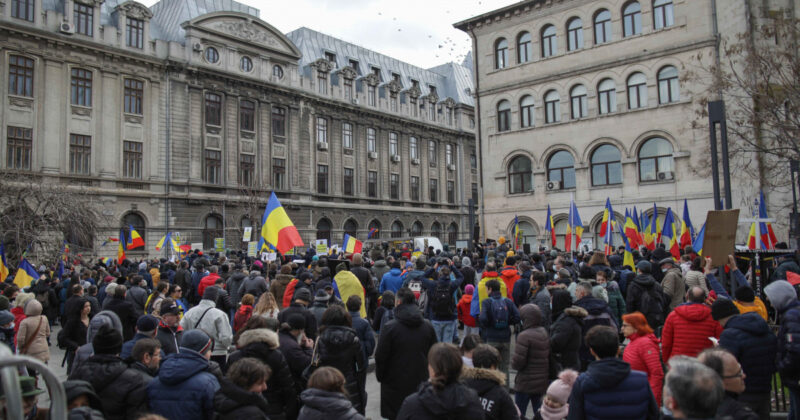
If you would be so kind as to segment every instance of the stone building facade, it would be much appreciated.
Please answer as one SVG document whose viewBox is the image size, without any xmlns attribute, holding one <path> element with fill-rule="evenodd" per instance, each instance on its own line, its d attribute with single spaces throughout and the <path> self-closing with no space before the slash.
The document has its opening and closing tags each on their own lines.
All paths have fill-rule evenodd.
<svg viewBox="0 0 800 420">
<path fill-rule="evenodd" d="M 534 0 L 521 2 L 454 24 L 472 37 L 479 125 L 477 134 L 483 186 L 480 202 L 480 221 L 488 237 L 509 236 L 516 215 L 521 223 L 524 242 L 544 245 L 547 205 L 551 207 L 557 235 L 557 247 L 563 248 L 570 201 L 575 200 L 585 229 L 584 239 L 601 248 L 603 239 L 597 235 L 607 197 L 611 200 L 618 220 L 622 221 L 625 208 L 642 210 L 652 218 L 655 202 L 659 224 L 670 206 L 680 226 L 684 200 L 688 200 L 689 213 L 697 231 L 714 205 L 709 164 L 709 133 L 698 104 L 708 85 L 701 69 L 710 67 L 720 51 L 717 40 L 734 38 L 760 22 L 754 18 L 772 10 L 794 11 L 791 1 L 766 2 L 698 0 L 563 0 L 555 1 Z M 745 212 L 760 188 L 759 180 L 745 179 L 734 171 L 732 204 Z M 773 194 L 771 206 L 786 198 Z M 781 229 L 781 240 L 786 240 L 785 230 Z"/>
<path fill-rule="evenodd" d="M 339 244 L 345 232 L 364 239 L 370 228 L 377 227 L 381 238 L 416 235 L 435 235 L 450 243 L 467 234 L 467 200 L 477 194 L 478 177 L 474 135 L 474 117 L 469 70 L 453 63 L 426 70 L 305 28 L 284 35 L 259 18 L 258 10 L 232 1 L 164 0 L 148 8 L 134 1 L 104 0 L 13 0 L 0 4 L 0 82 L 3 169 L 41 176 L 43 181 L 89 187 L 109 221 L 109 235 L 132 224 L 145 239 L 147 249 L 131 253 L 155 255 L 154 244 L 166 231 L 177 232 L 183 243 L 203 242 L 206 249 L 213 248 L 214 238 L 225 237 L 227 249 L 241 249 L 244 226 L 257 231 L 269 193 L 275 190 L 306 243 L 322 237 Z M 104 236 L 91 243 L 73 244 L 74 249 L 93 249 L 100 255 L 113 255 L 113 247 L 99 248 Z"/>
</svg>

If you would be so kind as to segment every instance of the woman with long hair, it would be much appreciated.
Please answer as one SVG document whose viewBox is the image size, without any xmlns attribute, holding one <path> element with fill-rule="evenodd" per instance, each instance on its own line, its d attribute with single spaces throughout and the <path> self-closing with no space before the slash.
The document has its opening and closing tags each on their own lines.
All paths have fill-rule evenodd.
<svg viewBox="0 0 800 420">
<path fill-rule="evenodd" d="M 253 310 L 252 316 L 256 316 L 257 315 L 266 318 L 272 318 L 277 319 L 278 313 L 281 311 L 275 299 L 274 295 L 270 292 L 264 292 L 260 297 Z"/>
<path fill-rule="evenodd" d="M 659 406 L 661 405 L 664 374 L 661 362 L 659 340 L 655 336 L 644 315 L 640 311 L 622 315 L 622 326 L 621 331 L 630 342 L 624 351 L 623 360 L 631 365 L 631 369 L 641 371 L 646 373 L 653 393 Z"/>
<path fill-rule="evenodd" d="M 67 366 L 67 372 L 70 373 L 72 369 L 75 353 L 79 347 L 87 343 L 87 332 L 90 319 L 91 305 L 89 301 L 84 298 L 80 298 L 81 303 L 73 306 L 77 312 L 70 314 L 67 322 L 64 328 L 63 339 L 66 350 Z"/>
<path fill-rule="evenodd" d="M 325 420 L 329 419 L 360 420 L 365 418 L 353 406 L 348 397 L 345 387 L 345 377 L 337 368 L 325 366 L 315 370 L 308 380 L 308 388 L 301 393 L 300 397 L 304 405 L 301 409 L 298 420 Z"/>
</svg>

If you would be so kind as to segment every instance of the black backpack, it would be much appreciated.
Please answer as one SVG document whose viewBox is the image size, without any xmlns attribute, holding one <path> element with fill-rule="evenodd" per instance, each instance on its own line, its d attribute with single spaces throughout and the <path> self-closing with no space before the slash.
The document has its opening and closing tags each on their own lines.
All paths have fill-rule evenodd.
<svg viewBox="0 0 800 420">
<path fill-rule="evenodd" d="M 645 316 L 651 328 L 656 329 L 659 327 L 663 326 L 665 319 L 665 307 L 667 306 L 665 297 L 659 286 L 655 286 L 649 289 L 643 289 L 640 298 L 640 310 Z"/>
<path fill-rule="evenodd" d="M 455 311 L 455 303 L 453 295 L 451 291 L 449 283 L 445 282 L 438 282 L 434 290 L 431 300 L 433 315 L 440 318 L 451 317 Z"/>
</svg>

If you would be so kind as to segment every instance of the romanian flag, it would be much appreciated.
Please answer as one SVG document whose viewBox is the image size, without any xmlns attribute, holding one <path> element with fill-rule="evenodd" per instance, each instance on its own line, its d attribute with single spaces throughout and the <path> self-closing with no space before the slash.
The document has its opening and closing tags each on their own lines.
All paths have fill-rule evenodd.
<svg viewBox="0 0 800 420">
<path fill-rule="evenodd" d="M 629 242 L 622 230 L 622 226 L 618 225 L 618 229 L 623 242 L 625 246 L 624 256 L 623 261 L 623 267 L 628 265 L 631 269 L 635 269 L 635 264 L 633 256 L 631 247 Z"/>
<path fill-rule="evenodd" d="M 662 241 L 662 230 L 661 226 L 657 224 L 657 218 L 658 212 L 655 203 L 654 204 L 654 213 L 653 211 L 654 217 L 653 224 L 654 228 L 652 232 L 655 236 L 656 240 L 655 242 L 659 245 Z"/>
<path fill-rule="evenodd" d="M 640 235 L 638 229 L 634 220 L 629 211 L 626 208 L 625 216 L 624 231 L 629 243 L 629 246 L 633 249 L 637 249 L 641 245 L 640 240 Z"/>
<path fill-rule="evenodd" d="M 103 257 L 105 258 L 101 258 L 101 262 L 108 267 L 114 261 L 109 257 Z"/>
<path fill-rule="evenodd" d="M 576 251 L 578 247 L 579 247 L 584 229 L 577 207 L 573 201 L 571 204 L 572 208 L 571 215 L 571 220 L 570 224 L 574 230 L 576 242 L 575 241 Z"/>
<path fill-rule="evenodd" d="M 0 243 L 0 283 L 5 282 L 5 281 L 9 274 L 9 271 L 4 250 L 4 244 Z"/>
<path fill-rule="evenodd" d="M 143 239 L 140 235 L 134 228 L 132 225 L 129 225 L 129 233 L 130 235 L 127 247 L 128 250 L 135 249 L 140 247 L 144 247 L 145 244 Z"/>
<path fill-rule="evenodd" d="M 371 228 L 368 233 L 367 238 L 367 239 L 371 239 L 376 234 L 380 231 L 379 230 L 378 228 Z"/>
<path fill-rule="evenodd" d="M 765 246 L 765 249 L 773 249 L 777 243 L 777 239 L 772 227 L 771 223 L 767 222 L 760 222 L 760 233 L 762 242 Z M 767 217 L 765 200 L 764 196 L 763 191 L 760 191 L 759 204 L 759 219 L 766 219 Z"/>
<path fill-rule="evenodd" d="M 692 243 L 692 247 L 697 255 L 702 256 L 702 252 L 704 240 L 705 226 L 705 222 L 701 228 L 697 235 Z"/>
<path fill-rule="evenodd" d="M 648 223 L 646 223 L 645 236 L 645 244 L 648 250 L 655 250 L 657 241 L 659 240 L 659 228 L 657 224 L 657 220 L 658 212 L 656 207 L 654 203 L 653 213 Z"/>
<path fill-rule="evenodd" d="M 28 259 L 23 258 L 20 263 L 19 267 L 14 279 L 14 284 L 18 286 L 21 289 L 30 286 L 33 281 L 39 278 L 39 274 L 36 270 L 27 260 Z"/>
<path fill-rule="evenodd" d="M 362 253 L 362 248 L 363 242 L 359 241 L 354 237 L 350 236 L 349 234 L 345 234 L 343 241 L 343 248 L 346 253 L 352 253 L 350 254 L 358 253 Z"/>
<path fill-rule="evenodd" d="M 680 259 L 680 250 L 678 242 L 678 235 L 676 230 L 675 225 L 674 217 L 672 213 L 671 208 L 668 208 L 664 221 L 662 232 L 662 236 L 669 239 L 669 243 L 668 248 L 670 252 L 675 259 Z"/>
<path fill-rule="evenodd" d="M 66 254 L 69 254 L 70 251 L 70 247 L 66 240 L 64 240 L 63 243 L 63 252 L 65 260 L 66 258 Z"/>
<path fill-rule="evenodd" d="M 569 209 L 569 213 L 566 226 L 565 237 L 564 247 L 566 252 L 572 252 L 572 218 L 573 220 L 572 213 L 572 201 Z"/>
<path fill-rule="evenodd" d="M 600 237 L 604 237 L 608 230 L 608 222 L 610 217 L 611 211 L 611 205 L 610 200 L 608 197 L 607 199 L 602 219 L 601 225 L 598 233 Z"/>
<path fill-rule="evenodd" d="M 514 248 L 512 249 L 516 250 L 519 249 L 521 233 L 519 226 L 518 216 L 516 215 L 515 214 L 514 225 L 512 230 L 514 241 Z"/>
<path fill-rule="evenodd" d="M 272 244 L 281 255 L 288 250 L 296 246 L 305 246 L 297 229 L 282 206 L 274 192 L 272 192 L 262 219 L 262 223 L 261 236 L 266 244 Z"/>
<path fill-rule="evenodd" d="M 163 248 L 164 244 L 169 244 L 173 243 L 173 242 L 170 236 L 170 232 L 167 232 L 158 242 L 155 247 L 156 250 L 159 251 Z"/>
<path fill-rule="evenodd" d="M 604 211 L 603 220 L 601 226 L 601 230 L 597 233 L 604 237 L 604 242 L 605 246 L 604 249 L 605 255 L 610 255 L 614 252 L 613 235 L 613 219 L 610 219 L 614 213 L 609 199 L 608 198 L 606 204 L 606 208 Z"/>
<path fill-rule="evenodd" d="M 748 236 L 747 245 L 748 249 L 757 249 L 758 247 L 757 243 L 756 226 L 756 222 L 753 222 L 750 227 L 750 228 Z"/>
<path fill-rule="evenodd" d="M 643 226 L 641 222 L 640 214 L 637 210 L 635 205 L 632 214 L 633 222 L 636 227 L 637 231 L 639 234 L 638 242 L 640 247 L 645 244 L 643 234 Z"/>
<path fill-rule="evenodd" d="M 547 212 L 547 217 L 545 229 L 545 232 L 549 232 L 549 234 L 551 241 L 551 247 L 555 249 L 556 243 L 556 237 L 554 229 L 553 230 L 554 225 L 550 207 L 548 203 Z"/>
<path fill-rule="evenodd" d="M 120 229 L 120 233 L 118 246 L 117 257 L 117 263 L 120 264 L 124 261 L 126 257 L 125 254 L 125 249 L 127 248 L 125 235 L 123 229 Z"/>
<path fill-rule="evenodd" d="M 680 245 L 681 250 L 687 246 L 687 245 L 691 245 L 693 240 L 694 234 L 694 229 L 691 222 L 689 213 L 687 200 L 685 198 L 684 203 L 683 217 L 681 222 Z"/>
</svg>

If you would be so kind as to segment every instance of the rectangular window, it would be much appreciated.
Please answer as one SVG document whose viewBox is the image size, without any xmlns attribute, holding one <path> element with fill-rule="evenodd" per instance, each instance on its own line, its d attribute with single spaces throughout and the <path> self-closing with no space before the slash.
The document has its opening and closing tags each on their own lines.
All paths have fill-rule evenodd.
<svg viewBox="0 0 800 420">
<path fill-rule="evenodd" d="M 273 167 L 272 171 L 273 175 L 273 188 L 279 190 L 285 189 L 285 171 L 286 173 L 285 159 L 279 158 L 272 158 Z"/>
<path fill-rule="evenodd" d="M 317 117 L 317 143 L 327 143 L 327 119 L 323 117 Z"/>
<path fill-rule="evenodd" d="M 321 94 L 327 94 L 328 92 L 328 80 L 327 73 L 323 72 L 318 72 L 317 74 L 318 92 Z"/>
<path fill-rule="evenodd" d="M 73 21 L 75 28 L 75 33 L 81 34 L 89 36 L 93 36 L 93 15 L 94 7 L 75 2 L 73 10 L 74 12 L 73 17 Z"/>
<path fill-rule="evenodd" d="M 281 142 L 285 140 L 286 134 L 286 109 L 278 107 L 272 107 L 272 118 L 271 122 L 272 128 L 273 140 Z"/>
<path fill-rule="evenodd" d="M 397 174 L 390 174 L 390 198 L 393 199 L 399 199 L 399 175 Z"/>
<path fill-rule="evenodd" d="M 92 107 L 92 72 L 88 70 L 76 68 L 71 69 L 71 104 L 89 107 Z"/>
<path fill-rule="evenodd" d="M 390 108 L 392 112 L 397 112 L 398 110 L 398 98 L 396 94 L 392 93 L 390 95 Z"/>
<path fill-rule="evenodd" d="M 436 179 L 430 179 L 429 184 L 429 198 L 431 202 L 437 202 L 438 198 L 438 180 Z"/>
<path fill-rule="evenodd" d="M 370 85 L 368 85 L 368 94 L 367 92 L 368 100 L 368 105 L 374 107 L 376 106 L 376 86 Z"/>
<path fill-rule="evenodd" d="M 355 70 L 358 75 L 360 75 L 359 62 L 356 60 L 350 59 L 349 62 L 349 66 L 354 70 Z"/>
<path fill-rule="evenodd" d="M 473 201 L 473 205 L 477 205 L 478 201 L 478 184 L 476 183 L 472 183 L 471 192 L 472 199 Z"/>
<path fill-rule="evenodd" d="M 123 177 L 129 178 L 142 179 L 143 146 L 142 142 L 124 141 L 123 154 Z"/>
<path fill-rule="evenodd" d="M 221 96 L 210 92 L 205 94 L 205 120 L 206 124 L 220 126 L 221 124 L 222 105 L 221 100 Z"/>
<path fill-rule="evenodd" d="M 477 169 L 477 158 L 475 154 L 476 153 L 471 153 L 470 156 L 470 165 L 471 169 Z"/>
<path fill-rule="evenodd" d="M 376 67 L 371 67 L 371 72 L 376 75 L 379 81 L 382 82 L 383 80 L 381 74 L 380 68 Z"/>
<path fill-rule="evenodd" d="M 447 197 L 448 203 L 453 204 L 455 203 L 455 188 L 454 181 L 447 181 Z"/>
<path fill-rule="evenodd" d="M 143 111 L 143 82 L 135 79 L 124 79 L 124 112 L 126 113 L 142 115 Z"/>
<path fill-rule="evenodd" d="M 352 79 L 344 78 L 343 87 L 343 92 L 344 98 L 347 102 L 353 99 L 353 81 Z"/>
<path fill-rule="evenodd" d="M 411 200 L 414 201 L 420 201 L 420 192 L 419 177 L 415 176 L 411 176 L 410 181 L 410 186 Z"/>
<path fill-rule="evenodd" d="M 342 122 L 342 133 L 343 147 L 346 149 L 353 149 L 353 137 L 352 124 L 347 122 Z"/>
<path fill-rule="evenodd" d="M 418 102 L 417 97 L 416 97 L 411 96 L 409 101 L 411 114 L 414 118 L 418 116 Z"/>
<path fill-rule="evenodd" d="M 255 156 L 247 154 L 241 154 L 240 157 L 239 173 L 239 177 L 238 181 L 240 185 L 245 186 L 253 186 L 255 183 Z"/>
<path fill-rule="evenodd" d="M 32 129 L 26 128 L 7 126 L 7 168 L 10 169 L 31 170 L 32 145 Z"/>
<path fill-rule="evenodd" d="M 436 166 L 437 160 L 437 146 L 435 141 L 431 139 L 428 143 L 428 159 L 431 167 L 432 166 Z"/>
<path fill-rule="evenodd" d="M 417 138 L 415 137 L 409 137 L 410 158 L 413 159 L 417 159 L 419 158 L 418 145 Z"/>
<path fill-rule="evenodd" d="M 34 21 L 34 8 L 35 0 L 11 0 L 11 16 L 14 18 L 26 20 L 32 22 Z"/>
<path fill-rule="evenodd" d="M 33 97 L 33 86 L 34 60 L 26 57 L 14 55 L 9 55 L 9 94 L 18 96 Z"/>
<path fill-rule="evenodd" d="M 428 104 L 429 114 L 429 120 L 435 122 L 436 120 L 436 109 L 435 104 L 431 103 Z"/>
<path fill-rule="evenodd" d="M 673 5 L 671 0 L 669 1 L 656 1 L 654 5 L 653 13 L 654 17 L 654 26 L 656 30 L 663 29 L 663 28 L 672 26 L 674 23 L 674 18 Z"/>
<path fill-rule="evenodd" d="M 244 131 L 255 131 L 255 103 L 251 101 L 241 101 L 240 104 L 239 114 L 240 116 L 240 129 Z"/>
<path fill-rule="evenodd" d="M 454 164 L 453 155 L 453 149 L 452 144 L 447 143 L 449 144 L 446 144 L 446 165 L 450 165 Z"/>
<path fill-rule="evenodd" d="M 398 137 L 397 133 L 393 132 L 390 132 L 389 135 L 390 139 L 389 140 L 389 150 L 390 156 L 395 157 L 393 156 L 398 156 L 399 153 L 398 148 Z"/>
<path fill-rule="evenodd" d="M 70 173 L 77 174 L 90 174 L 91 152 L 91 137 L 89 136 L 70 134 L 70 141 L 69 157 L 70 161 Z"/>
<path fill-rule="evenodd" d="M 205 182 L 212 184 L 221 184 L 221 152 L 214 150 L 205 150 L 204 159 L 205 157 Z"/>
<path fill-rule="evenodd" d="M 376 130 L 372 128 L 367 128 L 366 133 L 367 131 L 367 151 L 371 153 L 376 151 Z"/>
<path fill-rule="evenodd" d="M 339 67 L 337 66 L 336 55 L 333 53 L 329 52 L 325 52 L 325 56 L 326 60 L 330 62 L 334 68 L 335 68 Z"/>
<path fill-rule="evenodd" d="M 368 196 L 371 197 L 377 197 L 377 172 L 375 171 L 368 171 Z"/>
<path fill-rule="evenodd" d="M 328 194 L 328 165 L 317 165 L 317 189 L 319 194 Z"/>
<path fill-rule="evenodd" d="M 350 196 L 354 195 L 354 169 L 350 168 L 344 168 L 343 173 L 343 191 L 344 195 Z"/>
<path fill-rule="evenodd" d="M 129 18 L 126 18 L 127 22 L 126 29 L 126 42 L 127 46 L 135 48 L 142 49 L 144 42 L 144 21 L 139 19 Z"/>
</svg>

